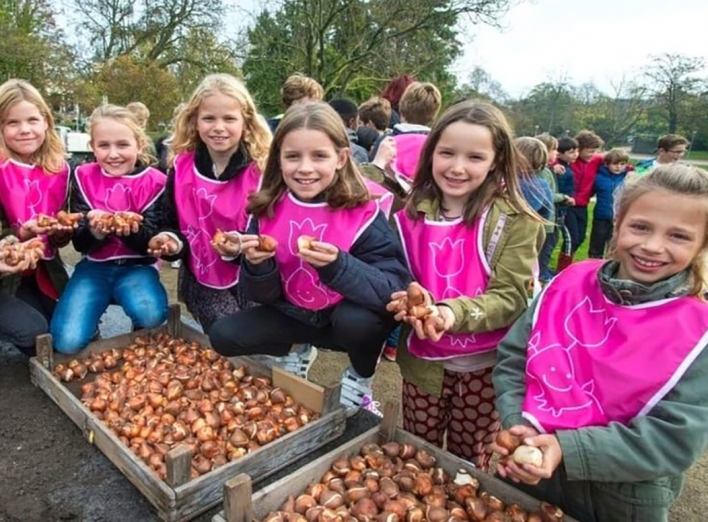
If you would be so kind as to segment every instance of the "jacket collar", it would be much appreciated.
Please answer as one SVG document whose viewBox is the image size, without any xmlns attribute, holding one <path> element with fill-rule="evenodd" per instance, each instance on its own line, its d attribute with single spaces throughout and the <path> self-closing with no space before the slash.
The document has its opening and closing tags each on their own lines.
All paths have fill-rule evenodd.
<svg viewBox="0 0 708 522">
<path fill-rule="evenodd" d="M 612 260 L 605 263 L 598 272 L 598 281 L 605 296 L 614 303 L 622 305 L 637 305 L 649 302 L 676 297 L 680 297 L 688 293 L 690 276 L 687 269 L 666 279 L 649 286 L 627 280 L 617 278 L 619 262 Z"/>
</svg>

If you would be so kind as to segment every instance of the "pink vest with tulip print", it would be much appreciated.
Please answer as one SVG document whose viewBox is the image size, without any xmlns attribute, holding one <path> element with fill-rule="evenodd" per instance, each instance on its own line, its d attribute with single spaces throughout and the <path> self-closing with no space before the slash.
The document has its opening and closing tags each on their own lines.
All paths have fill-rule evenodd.
<svg viewBox="0 0 708 522">
<path fill-rule="evenodd" d="M 393 194 L 381 185 L 368 178 L 363 177 L 363 180 L 370 194 L 378 203 L 379 207 L 386 217 L 388 219 L 389 219 L 394 199 Z"/>
<path fill-rule="evenodd" d="M 10 226 L 18 228 L 24 223 L 42 214 L 54 217 L 63 208 L 68 198 L 69 182 L 69 168 L 65 162 L 61 170 L 54 174 L 47 174 L 41 167 L 24 164 L 13 160 L 7 159 L 0 164 L 0 201 Z M 54 247 L 50 245 L 46 236 L 40 236 L 45 245 L 43 258 L 48 260 L 54 258 L 56 254 Z"/>
<path fill-rule="evenodd" d="M 380 210 L 376 202 L 371 200 L 355 208 L 334 210 L 330 209 L 326 203 L 307 203 L 298 201 L 289 191 L 275 204 L 273 218 L 263 217 L 259 218 L 259 232 L 274 237 L 278 243 L 275 256 L 278 266 L 286 299 L 291 303 L 299 307 L 314 311 L 324 309 L 335 305 L 343 299 L 342 295 L 332 290 L 322 283 L 315 268 L 298 257 L 297 239 L 301 236 L 309 236 L 318 241 L 333 244 L 341 251 L 348 252 L 351 247 L 374 220 Z"/>
<path fill-rule="evenodd" d="M 92 163 L 77 167 L 75 174 L 75 181 L 78 189 L 91 209 L 110 213 L 123 212 L 129 212 L 141 214 L 155 202 L 165 190 L 166 178 L 165 174 L 151 167 L 147 167 L 138 174 L 127 176 L 111 176 L 105 173 L 98 163 Z M 117 236 L 110 234 L 106 239 L 101 247 L 86 256 L 93 261 L 102 262 L 127 258 L 139 258 L 148 256 L 137 253 L 129 248 Z"/>
<path fill-rule="evenodd" d="M 550 433 L 560 429 L 573 429 L 591 426 L 605 426 L 613 421 L 626 424 L 634 418 L 647 414 L 677 383 L 708 342 L 708 304 L 696 298 L 671 298 L 639 305 L 627 306 L 612 303 L 603 294 L 598 281 L 598 273 L 603 261 L 587 261 L 572 265 L 550 283 L 543 291 L 536 308 L 527 349 L 526 388 L 522 414 L 540 431 Z"/>
<path fill-rule="evenodd" d="M 462 218 L 452 221 L 432 221 L 424 218 L 412 221 L 402 209 L 395 216 L 404 250 L 413 279 L 429 291 L 435 301 L 465 297 L 478 297 L 486 292 L 491 271 L 484 254 L 483 233 L 487 212 L 470 227 L 466 225 Z M 407 342 L 409 352 L 416 357 L 431 360 L 441 360 L 493 351 L 509 329 L 504 328 L 495 331 L 483 332 L 444 334 L 439 341 L 421 340 L 411 332 Z"/>
<path fill-rule="evenodd" d="M 249 218 L 245 211 L 249 195 L 259 190 L 262 177 L 256 163 L 252 163 L 232 180 L 222 181 L 205 177 L 197 171 L 194 159 L 194 153 L 182 153 L 175 158 L 175 185 L 174 196 L 177 209 L 180 229 L 190 245 L 189 267 L 199 284 L 216 289 L 224 289 L 232 287 L 238 282 L 240 269 L 238 264 L 223 260 L 218 252 L 213 248 L 211 241 L 217 230 L 243 232 L 247 229 Z"/>
<path fill-rule="evenodd" d="M 392 136 L 396 144 L 396 156 L 393 166 L 395 171 L 403 177 L 410 183 L 414 180 L 415 174 L 423 147 L 428 135 L 419 133 L 406 133 Z"/>
</svg>

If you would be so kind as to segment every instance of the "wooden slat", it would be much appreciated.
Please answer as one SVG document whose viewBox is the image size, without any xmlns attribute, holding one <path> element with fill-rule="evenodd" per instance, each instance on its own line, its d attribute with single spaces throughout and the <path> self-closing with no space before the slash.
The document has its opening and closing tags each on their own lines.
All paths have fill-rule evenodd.
<svg viewBox="0 0 708 522">
<path fill-rule="evenodd" d="M 244 473 L 257 480 L 265 478 L 288 466 L 298 459 L 337 438 L 343 434 L 346 420 L 344 411 L 340 409 L 281 438 L 276 441 L 261 448 L 256 452 L 243 457 L 194 480 L 176 489 L 176 510 L 182 520 L 186 520 L 218 504 L 222 497 L 224 482 L 236 474 Z"/>
<path fill-rule="evenodd" d="M 224 509 L 225 517 L 227 522 L 250 522 L 253 516 L 252 495 L 252 486 L 250 476 L 242 474 L 226 482 L 223 493 L 224 499 Z"/>
<path fill-rule="evenodd" d="M 86 438 L 92 441 L 104 454 L 159 511 L 170 511 L 175 499 L 174 491 L 161 480 L 116 437 L 113 433 L 89 412 L 77 398 L 73 395 L 48 371 L 41 366 L 34 357 L 30 362 L 30 371 L 33 381 L 46 393 L 81 430 Z"/>
<path fill-rule="evenodd" d="M 46 393 L 84 433 L 121 471 L 141 492 L 157 510 L 161 519 L 170 522 L 184 522 L 218 504 L 223 496 L 223 483 L 245 471 L 258 480 L 278 471 L 310 452 L 342 435 L 346 421 L 344 412 L 339 406 L 339 387 L 322 387 L 271 367 L 255 358 L 238 357 L 229 359 L 236 365 L 245 364 L 251 374 L 272 377 L 298 402 L 310 407 L 317 404 L 323 413 L 321 418 L 241 459 L 229 463 L 203 476 L 173 488 L 161 480 L 78 400 L 80 382 L 62 383 L 40 364 L 37 358 L 30 359 L 30 370 L 32 381 Z M 172 319 L 168 323 L 158 328 L 142 330 L 95 342 L 78 354 L 68 355 L 55 354 L 57 363 L 132 344 L 136 336 L 179 330 L 183 339 L 209 347 L 208 336 L 181 322 L 178 329 Z M 184 472 L 172 470 L 173 479 L 177 482 L 180 474 L 184 480 Z M 183 456 L 182 470 L 191 468 L 191 462 Z M 51 337 L 45 342 L 51 350 Z M 176 313 L 171 307 L 171 318 Z"/>
<path fill-rule="evenodd" d="M 334 461 L 352 456 L 358 453 L 363 445 L 372 442 L 378 443 L 387 437 L 380 430 L 379 426 L 364 433 L 300 469 L 296 472 L 273 483 L 254 494 L 252 499 L 253 513 L 253 520 L 261 520 L 270 512 L 277 511 L 288 496 L 296 496 L 302 493 L 311 482 L 318 482 Z M 475 468 L 468 462 L 454 456 L 397 427 L 391 439 L 403 443 L 410 443 L 436 457 L 436 466 L 443 467 L 453 478 L 458 470 L 463 469 L 480 481 L 481 489 L 499 498 L 506 503 L 516 503 L 530 511 L 539 510 L 539 501 L 494 477 Z M 227 522 L 223 511 L 212 517 L 212 522 Z M 564 520 L 568 522 L 578 522 L 567 515 Z"/>
<path fill-rule="evenodd" d="M 397 423 L 400 407 L 400 403 L 392 401 L 388 401 L 384 406 L 383 419 L 380 428 L 380 435 L 383 443 L 393 440 L 397 427 Z"/>
<path fill-rule="evenodd" d="M 189 446 L 184 445 L 180 445 L 169 451 L 166 456 L 167 482 L 172 488 L 176 488 L 188 482 L 191 478 L 191 473 L 192 451 Z"/>
<path fill-rule="evenodd" d="M 35 344 L 37 359 L 42 366 L 52 372 L 54 368 L 54 359 L 52 339 L 51 334 L 43 334 L 36 337 Z"/>
</svg>

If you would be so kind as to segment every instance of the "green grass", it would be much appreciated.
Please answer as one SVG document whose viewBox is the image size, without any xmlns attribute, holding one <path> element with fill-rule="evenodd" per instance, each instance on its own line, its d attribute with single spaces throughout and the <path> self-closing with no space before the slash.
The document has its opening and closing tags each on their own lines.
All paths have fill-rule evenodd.
<svg viewBox="0 0 708 522">
<path fill-rule="evenodd" d="M 708 161 L 708 151 L 703 151 L 701 150 L 697 151 L 693 151 L 693 150 L 689 152 L 691 153 L 686 154 L 685 158 L 687 161 L 694 160 L 701 160 Z"/>
</svg>

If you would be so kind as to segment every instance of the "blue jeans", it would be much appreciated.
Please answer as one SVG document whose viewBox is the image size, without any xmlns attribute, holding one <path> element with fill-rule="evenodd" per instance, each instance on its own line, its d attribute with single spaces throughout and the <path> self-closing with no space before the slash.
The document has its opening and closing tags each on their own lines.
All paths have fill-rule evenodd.
<svg viewBox="0 0 708 522">
<path fill-rule="evenodd" d="M 162 324 L 168 317 L 168 301 L 167 294 L 159 279 L 159 273 L 154 267 L 146 265 L 123 265 L 112 262 L 95 262 L 84 258 L 76 265 L 75 270 L 60 298 L 51 321 L 50 329 L 55 349 L 62 353 L 75 353 L 86 347 L 95 333 L 102 315 L 111 303 L 121 306 L 136 328 L 151 328 Z"/>
</svg>

